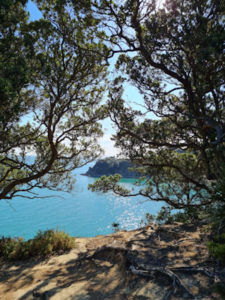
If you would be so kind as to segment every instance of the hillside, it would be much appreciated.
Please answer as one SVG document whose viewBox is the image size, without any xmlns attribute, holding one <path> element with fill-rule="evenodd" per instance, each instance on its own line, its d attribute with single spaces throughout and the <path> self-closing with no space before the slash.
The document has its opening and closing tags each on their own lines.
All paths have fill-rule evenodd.
<svg viewBox="0 0 225 300">
<path fill-rule="evenodd" d="M 127 178 L 137 178 L 140 176 L 135 172 L 128 170 L 133 167 L 133 164 L 128 160 L 122 159 L 118 159 L 111 157 L 107 158 L 98 160 L 94 166 L 89 168 L 89 169 L 84 175 L 92 177 L 100 177 L 104 175 L 109 176 L 109 175 L 120 174 L 122 177 Z"/>
<path fill-rule="evenodd" d="M 1 262 L 0 287 L 0 299 L 8 300 L 27 299 L 48 299 L 55 300 L 59 299 L 88 300 L 127 300 L 167 300 L 202 299 L 206 300 L 221 299 L 219 295 L 212 292 L 212 287 L 215 282 L 224 281 L 224 272 L 219 272 L 218 268 L 209 257 L 206 246 L 207 237 L 203 228 L 176 223 L 178 224 L 157 226 L 153 224 L 146 227 L 131 231 L 121 231 L 117 233 L 105 236 L 99 236 L 92 238 L 76 238 L 77 248 L 67 254 L 52 257 L 44 261 L 33 261 L 13 263 L 7 263 Z"/>
</svg>

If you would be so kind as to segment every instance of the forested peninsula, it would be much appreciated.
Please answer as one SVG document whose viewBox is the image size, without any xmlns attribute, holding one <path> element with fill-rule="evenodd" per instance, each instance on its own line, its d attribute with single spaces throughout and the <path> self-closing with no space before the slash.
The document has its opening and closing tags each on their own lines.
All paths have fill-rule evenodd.
<svg viewBox="0 0 225 300">
<path fill-rule="evenodd" d="M 134 165 L 130 160 L 126 159 L 117 159 L 113 157 L 109 157 L 107 158 L 98 160 L 93 167 L 90 167 L 86 173 L 81 175 L 83 175 L 91 177 L 100 177 L 104 175 L 108 176 L 110 175 L 119 174 L 124 178 L 137 178 L 141 175 L 136 172 L 132 171 L 132 169 Z"/>
</svg>

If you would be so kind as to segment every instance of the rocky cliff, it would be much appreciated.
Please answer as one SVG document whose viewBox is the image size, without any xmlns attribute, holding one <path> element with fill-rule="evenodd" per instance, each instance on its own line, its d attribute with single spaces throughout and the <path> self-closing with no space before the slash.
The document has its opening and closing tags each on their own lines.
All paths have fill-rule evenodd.
<svg viewBox="0 0 225 300">
<path fill-rule="evenodd" d="M 130 171 L 129 169 L 133 167 L 133 164 L 128 160 L 122 159 L 118 159 L 111 157 L 110 158 L 102 159 L 98 160 L 94 166 L 89 168 L 89 169 L 84 175 L 92 177 L 100 177 L 104 175 L 109 176 L 109 175 L 120 174 L 122 177 L 127 178 L 137 178 L 139 177 L 138 173 Z"/>
</svg>

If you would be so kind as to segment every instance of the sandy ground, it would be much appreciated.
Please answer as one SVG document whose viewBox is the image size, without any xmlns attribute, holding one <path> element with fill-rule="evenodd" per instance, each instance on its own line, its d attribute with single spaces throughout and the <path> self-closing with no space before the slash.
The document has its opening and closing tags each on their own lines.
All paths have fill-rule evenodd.
<svg viewBox="0 0 225 300">
<path fill-rule="evenodd" d="M 9 263 L 1 262 L 0 285 L 0 300 L 29 299 L 42 299 L 61 300 L 72 299 L 76 300 L 103 299 L 150 299 L 154 300 L 179 299 L 200 299 L 204 300 L 221 299 L 217 294 L 213 294 L 211 288 L 217 279 L 215 275 L 215 269 L 209 257 L 205 244 L 205 234 L 203 230 L 192 226 L 178 224 L 174 225 L 166 225 L 158 227 L 153 225 L 133 231 L 123 231 L 107 236 L 98 236 L 94 238 L 76 238 L 77 248 L 66 254 L 52 257 L 46 260 Z"/>
</svg>

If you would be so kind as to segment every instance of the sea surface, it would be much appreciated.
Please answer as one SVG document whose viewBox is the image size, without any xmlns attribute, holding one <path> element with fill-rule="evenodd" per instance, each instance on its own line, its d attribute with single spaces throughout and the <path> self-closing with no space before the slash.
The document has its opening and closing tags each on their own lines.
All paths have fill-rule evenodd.
<svg viewBox="0 0 225 300">
<path fill-rule="evenodd" d="M 106 194 L 98 193 L 94 193 L 88 190 L 88 184 L 93 183 L 95 179 L 80 175 L 88 170 L 88 166 L 93 166 L 93 164 L 78 169 L 73 173 L 77 180 L 74 189 L 71 193 L 53 192 L 46 189 L 38 190 L 39 196 L 51 196 L 50 198 L 40 199 L 33 199 L 17 198 L 7 202 L 3 200 L 0 201 L 0 236 L 6 236 L 17 237 L 21 236 L 25 239 L 29 239 L 34 237 L 38 230 L 54 229 L 58 228 L 67 232 L 72 236 L 83 237 L 92 237 L 100 234 L 105 235 L 113 232 L 112 223 L 116 222 L 120 224 L 120 228 L 128 230 L 140 227 L 141 220 L 145 220 L 145 213 L 157 214 L 163 204 L 162 202 L 157 202 L 147 201 L 142 196 L 125 198 L 117 196 L 111 193 Z M 133 179 L 125 179 L 121 182 L 128 187 L 132 187 Z"/>
</svg>

